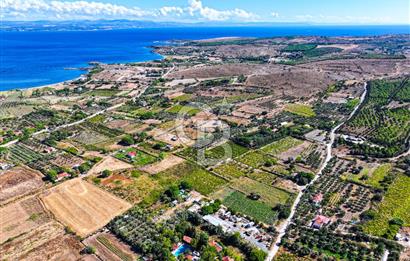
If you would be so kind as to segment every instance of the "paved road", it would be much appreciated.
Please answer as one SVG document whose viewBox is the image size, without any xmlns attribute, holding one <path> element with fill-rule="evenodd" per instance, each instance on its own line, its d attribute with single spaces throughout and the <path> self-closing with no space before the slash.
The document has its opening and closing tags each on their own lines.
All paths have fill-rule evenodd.
<svg viewBox="0 0 410 261">
<path fill-rule="evenodd" d="M 310 183 L 305 186 L 301 186 L 298 194 L 292 206 L 290 215 L 281 225 L 278 231 L 279 233 L 276 241 L 273 246 L 270 250 L 266 259 L 268 261 L 272 260 L 277 253 L 279 249 L 279 245 L 288 227 L 292 222 L 293 217 L 296 211 L 297 206 L 302 198 L 305 188 L 309 186 L 315 182 L 320 176 L 332 157 L 332 147 L 335 140 L 335 134 L 338 129 L 347 121 L 351 119 L 360 107 L 365 99 L 367 91 L 367 85 L 368 84 L 364 83 L 364 91 L 360 99 L 360 102 L 355 108 L 346 120 L 335 127 L 331 130 L 330 135 L 330 141 L 326 145 L 327 149 L 327 153 L 326 158 L 318 172 Z"/>
</svg>

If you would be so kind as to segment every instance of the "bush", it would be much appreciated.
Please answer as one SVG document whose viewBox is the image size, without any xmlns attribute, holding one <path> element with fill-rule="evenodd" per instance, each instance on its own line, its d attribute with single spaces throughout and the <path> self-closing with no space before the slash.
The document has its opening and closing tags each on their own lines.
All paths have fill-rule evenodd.
<svg viewBox="0 0 410 261">
<path fill-rule="evenodd" d="M 124 136 L 121 140 L 120 143 L 126 146 L 129 146 L 134 144 L 135 142 L 134 138 L 129 135 Z"/>
</svg>

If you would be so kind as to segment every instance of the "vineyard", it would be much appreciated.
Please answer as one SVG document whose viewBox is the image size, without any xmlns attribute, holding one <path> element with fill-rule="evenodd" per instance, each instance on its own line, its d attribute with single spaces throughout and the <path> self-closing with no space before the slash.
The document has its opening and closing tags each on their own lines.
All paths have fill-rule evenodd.
<svg viewBox="0 0 410 261">
<path fill-rule="evenodd" d="M 357 114 L 347 125 L 345 131 L 364 137 L 369 141 L 374 144 L 373 150 L 381 150 L 389 156 L 394 155 L 406 149 L 409 141 L 410 129 L 410 110 L 401 107 L 393 108 L 387 106 L 394 101 L 402 101 L 410 99 L 408 88 L 409 83 L 406 81 L 388 81 L 380 80 L 369 83 L 369 93 L 363 106 Z M 371 148 L 363 146 L 359 148 L 364 152 L 368 151 L 371 152 Z"/>
<path fill-rule="evenodd" d="M 109 239 L 103 236 L 97 236 L 97 241 L 103 245 L 108 249 L 122 260 L 125 261 L 131 261 L 133 260 L 132 256 L 129 255 L 125 253 L 117 247 L 111 243 Z"/>
<path fill-rule="evenodd" d="M 408 200 L 410 197 L 410 177 L 403 175 L 398 175 L 398 176 L 393 183 L 389 188 L 383 200 L 375 209 L 375 218 L 367 223 L 364 227 L 365 232 L 369 233 L 376 236 L 384 236 L 388 238 L 394 237 L 398 229 L 393 226 L 391 220 L 395 218 L 399 219 L 403 222 L 403 226 L 409 226 L 410 222 L 410 201 Z"/>
<path fill-rule="evenodd" d="M 33 162 L 38 160 L 42 158 L 42 155 L 32 150 L 23 144 L 21 143 L 17 143 L 17 144 L 10 146 L 8 152 L 9 150 L 8 159 L 11 161 L 17 164 L 25 164 Z"/>
</svg>

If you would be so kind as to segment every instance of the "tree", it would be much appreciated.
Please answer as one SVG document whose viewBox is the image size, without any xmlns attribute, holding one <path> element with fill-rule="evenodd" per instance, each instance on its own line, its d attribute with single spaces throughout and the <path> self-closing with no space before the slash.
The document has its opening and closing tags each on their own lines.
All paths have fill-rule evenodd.
<svg viewBox="0 0 410 261">
<path fill-rule="evenodd" d="M 85 254 L 95 254 L 96 250 L 95 247 L 91 246 L 86 246 L 83 251 Z"/>
<path fill-rule="evenodd" d="M 250 253 L 249 258 L 250 261 L 264 261 L 266 257 L 266 253 L 263 251 L 259 249 L 254 248 Z"/>
<path fill-rule="evenodd" d="M 53 182 L 56 182 L 57 176 L 57 171 L 53 169 L 52 169 L 50 170 L 46 173 L 46 175 L 47 179 Z"/>
<path fill-rule="evenodd" d="M 183 180 L 185 181 L 181 181 L 180 185 L 181 189 L 190 190 L 192 189 L 192 185 L 187 181 Z"/>
<path fill-rule="evenodd" d="M 107 170 L 104 170 L 100 176 L 102 177 L 100 178 L 106 178 L 110 176 L 112 172 L 110 170 L 106 169 Z"/>
<path fill-rule="evenodd" d="M 134 144 L 135 142 L 135 140 L 130 135 L 126 135 L 122 138 L 120 143 L 126 146 L 129 146 Z"/>
<path fill-rule="evenodd" d="M 203 261 L 215 261 L 215 260 L 218 256 L 217 252 L 215 247 L 207 246 L 202 253 L 201 258 L 200 260 Z"/>
<path fill-rule="evenodd" d="M 291 211 L 290 207 L 286 205 L 279 204 L 273 208 L 273 210 L 278 212 L 278 218 L 280 219 L 284 219 L 288 218 L 291 212 Z"/>
<path fill-rule="evenodd" d="M 167 191 L 164 193 L 173 200 L 178 199 L 180 194 L 180 192 L 179 187 L 175 185 L 171 185 Z"/>
<path fill-rule="evenodd" d="M 197 244 L 197 248 L 200 249 L 201 249 L 207 246 L 208 244 L 209 236 L 208 234 L 204 232 L 200 232 L 199 235 Z"/>
</svg>

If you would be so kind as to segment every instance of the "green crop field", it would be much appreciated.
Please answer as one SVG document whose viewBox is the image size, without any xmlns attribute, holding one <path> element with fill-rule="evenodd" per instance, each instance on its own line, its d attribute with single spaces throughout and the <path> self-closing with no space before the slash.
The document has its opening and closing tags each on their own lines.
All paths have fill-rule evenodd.
<svg viewBox="0 0 410 261">
<path fill-rule="evenodd" d="M 248 171 L 243 169 L 242 167 L 235 162 L 234 161 L 230 161 L 230 162 L 220 165 L 214 169 L 214 171 L 222 176 L 227 178 L 229 179 L 233 179 L 238 178 L 242 176 L 245 176 Z"/>
<path fill-rule="evenodd" d="M 257 151 L 251 151 L 238 157 L 237 160 L 245 164 L 254 168 L 258 168 L 262 166 L 268 161 L 272 159 L 269 155 L 264 154 L 263 152 L 259 151 L 255 150 Z"/>
<path fill-rule="evenodd" d="M 307 117 L 313 117 L 316 115 L 311 106 L 302 104 L 287 104 L 284 110 L 300 116 Z"/>
<path fill-rule="evenodd" d="M 273 174 L 263 171 L 258 170 L 254 170 L 246 175 L 248 177 L 252 179 L 268 185 L 270 185 L 276 180 L 277 176 Z"/>
<path fill-rule="evenodd" d="M 269 224 L 273 224 L 277 217 L 277 213 L 273 211 L 270 206 L 260 201 L 250 200 L 245 194 L 235 191 L 223 199 L 223 204 L 232 210 L 253 218 L 264 223 Z"/>
<path fill-rule="evenodd" d="M 247 152 L 249 150 L 248 149 L 244 147 L 234 143 L 232 141 L 228 141 L 228 142 L 213 148 L 206 151 L 206 156 L 211 158 L 218 159 L 234 158 L 239 156 Z M 227 150 L 224 149 L 227 148 Z"/>
<path fill-rule="evenodd" d="M 189 116 L 193 116 L 199 112 L 201 110 L 195 107 L 189 106 L 185 106 L 178 104 L 179 105 L 175 105 L 167 110 L 168 112 L 176 114 L 186 114 Z"/>
<path fill-rule="evenodd" d="M 352 174 L 348 174 L 347 178 L 359 184 L 361 184 L 369 186 L 376 188 L 380 188 L 382 187 L 380 183 L 384 178 L 390 172 L 392 167 L 391 164 L 386 164 L 380 165 L 380 166 L 373 170 L 372 170 L 368 168 L 364 168 L 360 173 L 356 175 Z"/>
<path fill-rule="evenodd" d="M 134 148 L 129 148 L 125 150 L 116 154 L 115 153 L 115 157 L 121 160 L 123 160 L 133 164 L 137 166 L 142 166 L 153 163 L 157 160 L 157 158 L 153 156 Z M 127 154 L 130 152 L 135 152 L 136 156 L 133 158 L 128 157 Z"/>
<path fill-rule="evenodd" d="M 280 189 L 270 186 L 248 178 L 244 177 L 233 181 L 229 186 L 247 195 L 253 193 L 257 194 L 262 197 L 259 199 L 273 208 L 279 204 L 286 204 L 291 198 L 291 194 Z"/>
<path fill-rule="evenodd" d="M 220 188 L 222 185 L 227 184 L 225 180 L 217 176 L 212 174 L 206 170 L 195 164 L 189 162 L 185 162 L 171 168 L 163 172 L 153 175 L 154 179 L 158 180 L 159 184 L 166 187 L 181 181 L 186 181 L 192 185 L 193 189 L 201 193 L 201 194 L 208 195 L 213 192 Z"/>
<path fill-rule="evenodd" d="M 272 143 L 262 148 L 261 150 L 267 153 L 274 154 L 274 155 L 279 154 L 288 150 L 303 143 L 303 141 L 296 139 L 292 137 L 288 136 L 278 141 Z"/>
<path fill-rule="evenodd" d="M 192 98 L 192 94 L 184 94 L 179 96 L 178 96 L 174 98 L 171 99 L 174 101 L 179 102 L 188 101 Z"/>
<path fill-rule="evenodd" d="M 388 222 L 394 218 L 397 218 L 403 221 L 405 226 L 410 226 L 410 177 L 400 174 L 399 174 L 395 180 L 390 186 L 384 198 L 380 204 L 375 207 L 375 218 L 367 223 L 366 223 L 364 227 L 364 231 L 370 234 L 377 236 L 384 236 L 388 238 L 392 238 L 395 234 L 397 228 L 392 227 Z"/>
</svg>

